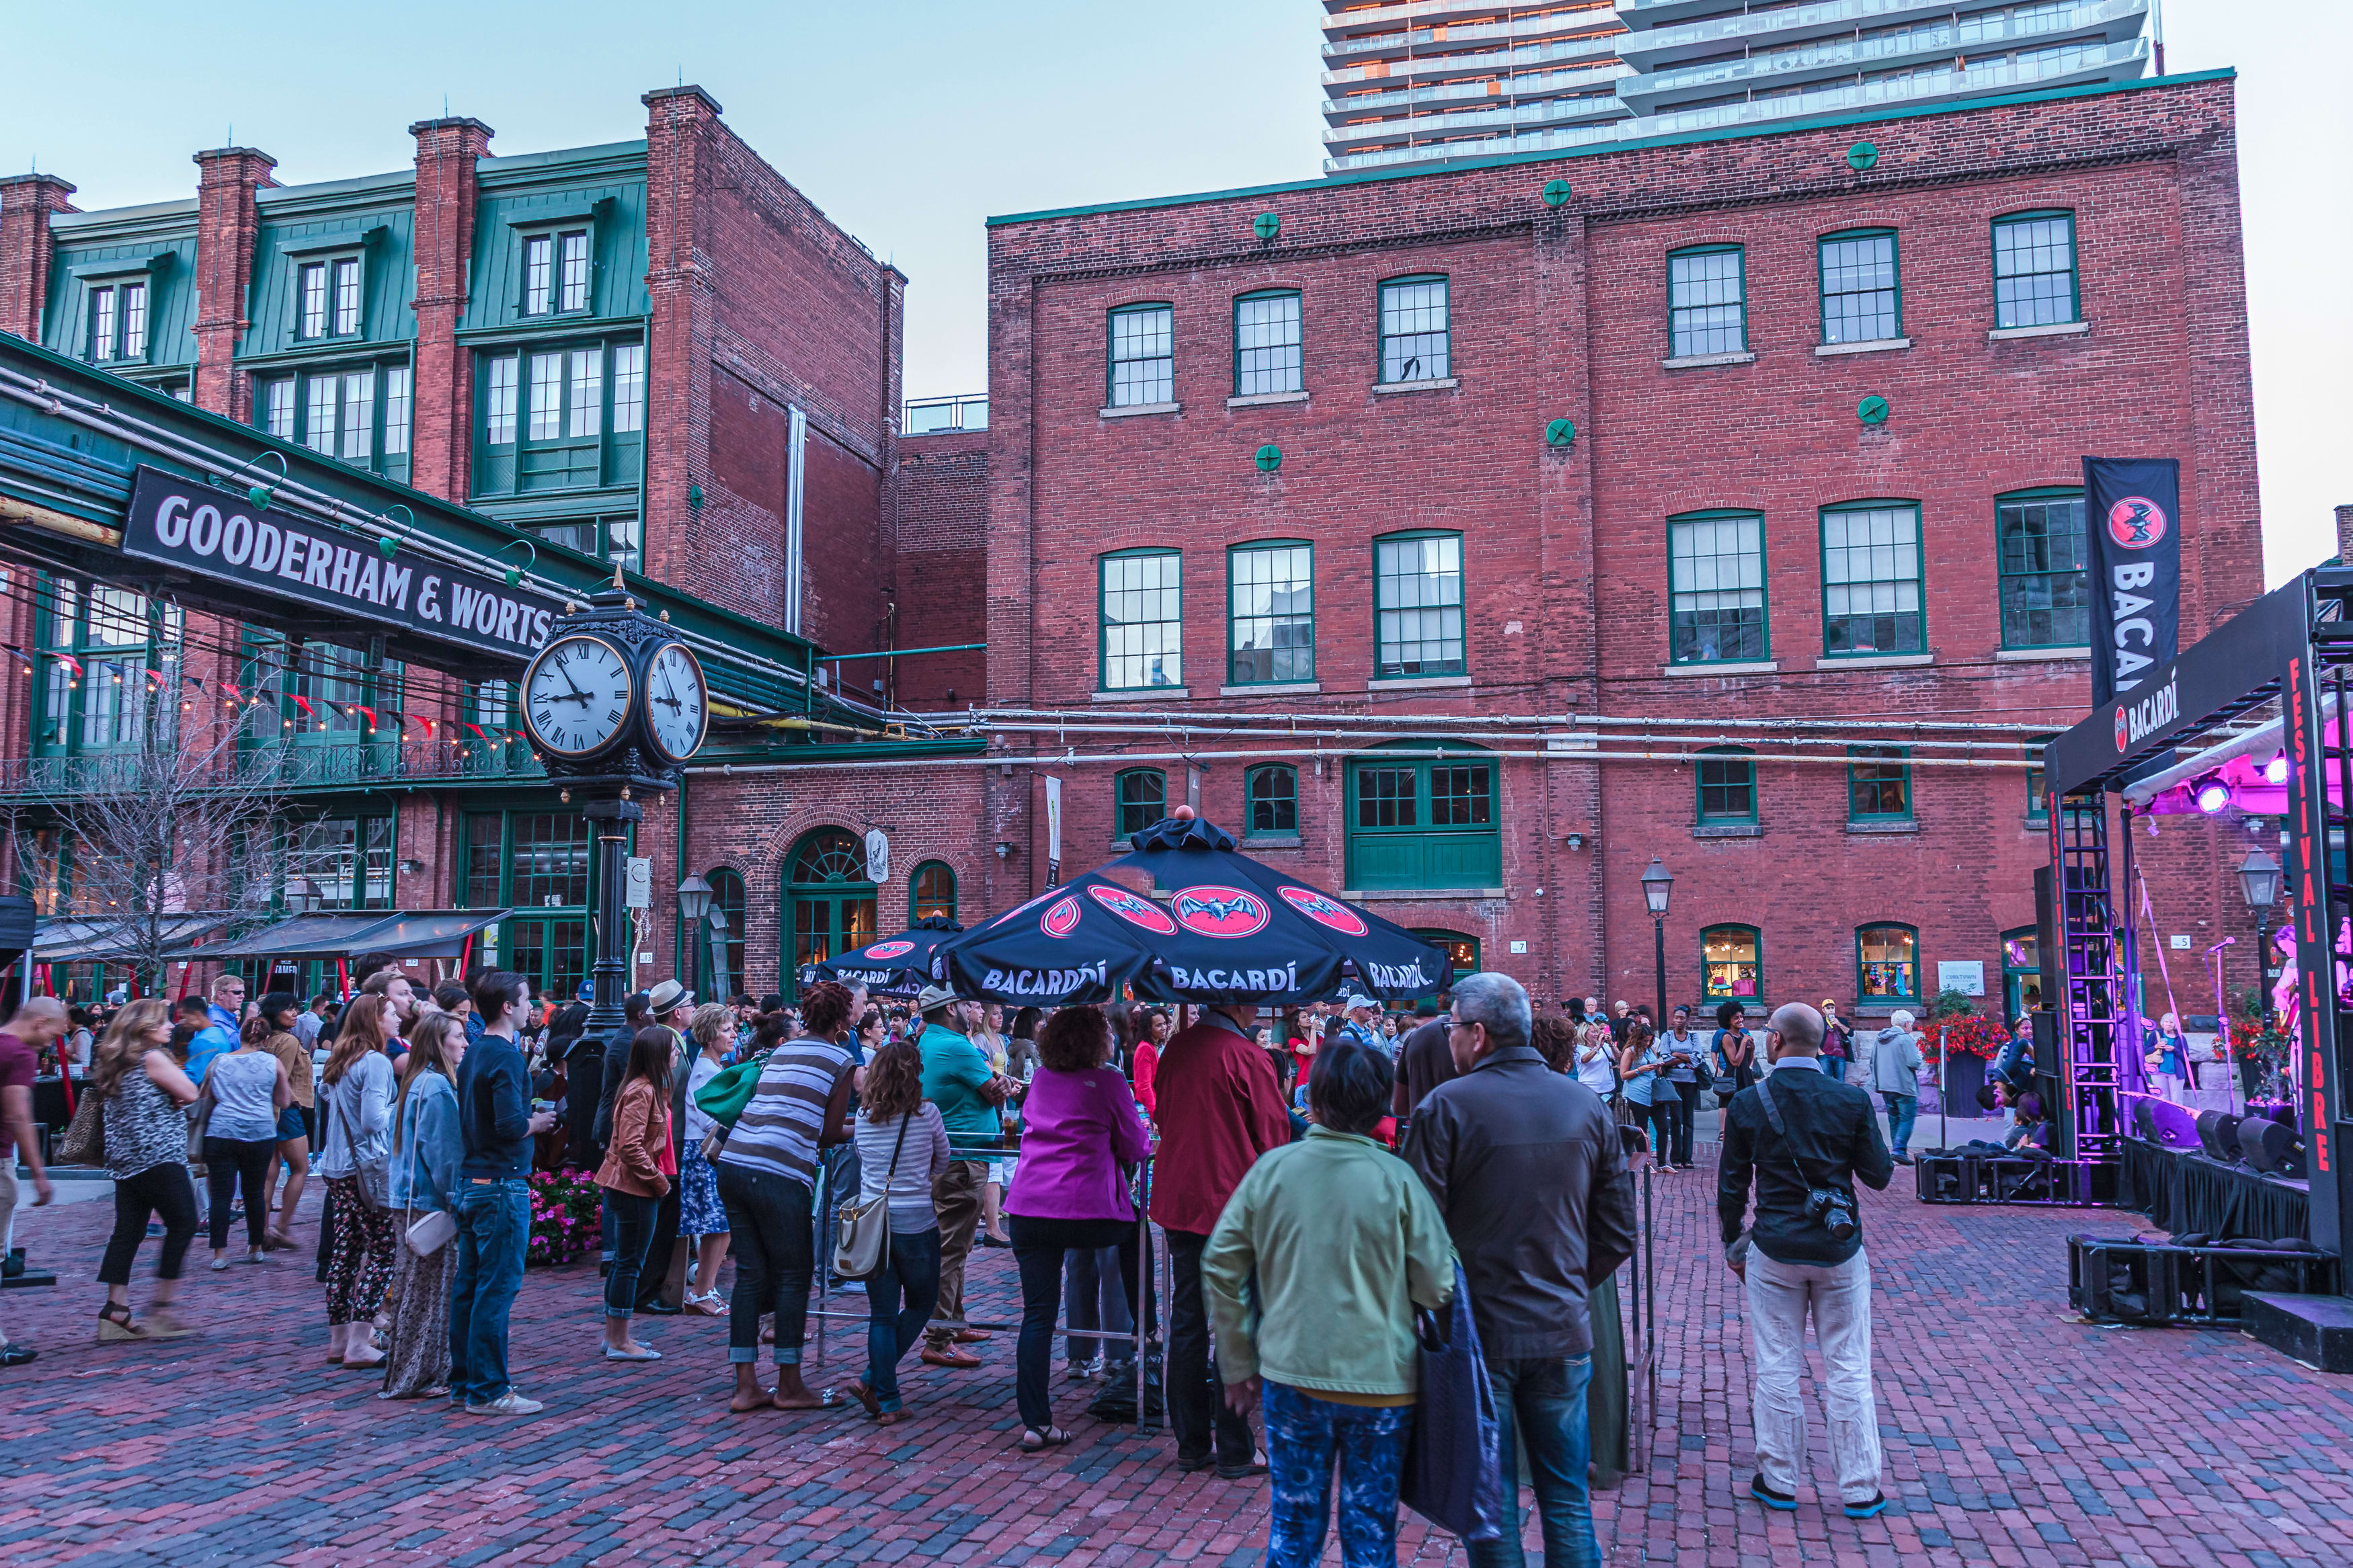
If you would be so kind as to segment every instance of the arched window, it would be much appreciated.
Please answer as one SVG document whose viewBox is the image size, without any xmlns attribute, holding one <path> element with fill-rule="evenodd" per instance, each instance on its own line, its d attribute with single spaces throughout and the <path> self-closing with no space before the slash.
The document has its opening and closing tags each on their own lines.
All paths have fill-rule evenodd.
<svg viewBox="0 0 2353 1568">
<path fill-rule="evenodd" d="M 1753 825 L 1757 817 L 1753 754 L 1741 747 L 1713 747 L 1696 766 L 1697 822 L 1700 826 Z"/>
<path fill-rule="evenodd" d="M 1745 925 L 1718 925 L 1702 931 L 1703 998 L 1709 1005 L 1730 998 L 1755 1006 L 1763 997 L 1761 937 L 1756 927 Z"/>
<path fill-rule="evenodd" d="M 935 915 L 953 921 L 956 920 L 957 905 L 956 880 L 953 868 L 942 861 L 925 861 L 916 868 L 910 880 L 910 924 Z"/>
<path fill-rule="evenodd" d="M 784 953 L 782 983 L 789 990 L 801 965 L 824 961 L 877 940 L 877 889 L 867 878 L 862 845 L 858 837 L 843 829 L 828 827 L 813 831 L 801 839 L 787 860 L 788 875 L 784 893 L 789 944 Z"/>
<path fill-rule="evenodd" d="M 1481 750 L 1460 741 L 1415 740 L 1393 742 L 1389 750 L 1471 753 L 1442 756 L 1385 756 L 1378 751 L 1353 759 L 1348 767 L 1346 886 L 1354 890 L 1398 889 L 1462 890 L 1500 887 L 1499 773 L 1496 764 L 1475 754 Z"/>
<path fill-rule="evenodd" d="M 1295 837 L 1299 832 L 1297 805 L 1298 787 L 1296 768 L 1287 764 L 1271 764 L 1250 768 L 1245 775 L 1247 805 L 1245 837 Z"/>
<path fill-rule="evenodd" d="M 1114 778 L 1115 837 L 1124 837 L 1145 830 L 1166 816 L 1166 776 L 1159 769 L 1134 769 L 1120 772 Z"/>
<path fill-rule="evenodd" d="M 1480 942 L 1475 936 L 1440 929 L 1415 929 L 1412 934 L 1439 947 L 1448 953 L 1453 964 L 1455 980 L 1480 970 Z"/>
<path fill-rule="evenodd" d="M 732 868 L 719 868 L 706 873 L 712 890 L 712 910 L 724 918 L 724 930 L 714 926 L 712 931 L 714 989 L 727 997 L 748 991 L 746 962 L 746 895 L 743 877 Z"/>
<path fill-rule="evenodd" d="M 1920 999 L 1918 939 L 1915 927 L 1890 923 L 1860 927 L 1856 936 L 1858 997 L 1862 1004 L 1894 1004 L 1915 1003 Z"/>
</svg>

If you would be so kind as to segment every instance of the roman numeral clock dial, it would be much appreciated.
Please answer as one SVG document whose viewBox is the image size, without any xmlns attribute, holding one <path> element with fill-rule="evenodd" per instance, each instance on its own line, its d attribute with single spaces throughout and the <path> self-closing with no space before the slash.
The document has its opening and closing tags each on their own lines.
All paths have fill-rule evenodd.
<svg viewBox="0 0 2353 1568">
<path fill-rule="evenodd" d="M 526 672 L 523 689 L 525 722 L 535 746 L 566 759 L 590 755 L 607 745 L 621 732 L 634 698 L 633 682 L 628 663 L 619 650 L 600 637 L 571 635 L 553 642 L 537 656 Z"/>
<path fill-rule="evenodd" d="M 681 763 L 692 758 L 703 740 L 708 720 L 707 696 L 702 667 L 691 651 L 675 642 L 660 646 L 649 662 L 646 679 L 646 701 L 649 731 L 656 748 L 671 763 Z"/>
</svg>

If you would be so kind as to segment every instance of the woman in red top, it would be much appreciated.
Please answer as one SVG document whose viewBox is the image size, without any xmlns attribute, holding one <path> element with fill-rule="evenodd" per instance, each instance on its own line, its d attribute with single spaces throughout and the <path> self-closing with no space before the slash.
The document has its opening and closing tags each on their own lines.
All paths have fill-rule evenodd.
<svg viewBox="0 0 2353 1568">
<path fill-rule="evenodd" d="M 1136 1100 L 1143 1106 L 1147 1116 L 1155 1114 L 1156 1104 L 1155 1085 L 1161 1050 L 1171 1034 L 1170 1021 L 1165 1011 L 1155 1008 L 1145 1014 L 1143 1027 L 1138 1036 L 1134 1054 L 1133 1088 Z"/>
</svg>

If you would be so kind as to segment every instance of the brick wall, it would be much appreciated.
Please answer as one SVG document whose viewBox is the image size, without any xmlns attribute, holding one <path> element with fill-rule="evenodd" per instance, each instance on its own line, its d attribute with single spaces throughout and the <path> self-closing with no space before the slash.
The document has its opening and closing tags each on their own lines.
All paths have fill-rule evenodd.
<svg viewBox="0 0 2353 1568">
<path fill-rule="evenodd" d="M 1599 715 L 1647 720 L 1657 731 L 1608 730 L 1593 758 L 1504 760 L 1496 770 L 1504 886 L 1509 897 L 1384 898 L 1393 919 L 1465 932 L 1541 994 L 1651 995 L 1652 932 L 1637 882 L 1653 855 L 1677 878 L 1667 934 L 1671 996 L 1697 994 L 1701 928 L 1736 921 L 1762 929 L 1767 1000 L 1855 995 L 1854 928 L 1879 920 L 1917 926 L 1926 990 L 1941 960 L 1980 960 L 1998 994 L 2000 932 L 2032 923 L 2031 871 L 2046 851 L 2028 816 L 2019 735 L 1989 730 L 1983 767 L 1931 766 L 1932 721 L 2063 729 L 2089 700 L 2081 657 L 2000 658 L 1992 506 L 2003 491 L 2079 481 L 2084 452 L 2179 456 L 2193 542 L 2185 557 L 2185 636 L 2201 632 L 2260 591 L 2261 569 L 2230 82 L 2200 80 L 1810 129 L 997 224 L 991 237 L 990 700 L 1079 710 L 1107 725 L 1135 705 L 1094 701 L 1098 554 L 1175 543 L 1184 550 L 1185 684 L 1192 708 L 1364 715 L 1360 740 L 1423 734 L 1412 715 Z M 1899 668 L 1843 666 L 1823 657 L 1820 507 L 1873 497 L 1920 507 L 1929 662 Z M 1668 674 L 1666 518 L 1706 507 L 1763 513 L 1773 664 L 1751 675 Z M 1469 685 L 1401 689 L 1374 685 L 1373 538 L 1418 527 L 1463 533 Z M 1314 542 L 1318 691 L 1256 700 L 1224 686 L 1226 546 L 1277 537 Z M 1841 751 L 1759 745 L 1757 834 L 1699 835 L 1690 751 L 1774 721 L 1915 749 L 1914 823 L 1894 833 L 1850 829 Z M 2045 206 L 2074 211 L 2085 332 L 1992 342 L 1991 219 Z M 1816 239 L 1861 226 L 1898 231 L 1907 349 L 1822 356 Z M 1667 369 L 1666 253 L 1705 243 L 1746 248 L 1750 362 Z M 1454 386 L 1376 394 L 1376 294 L 1381 279 L 1427 271 L 1450 279 Z M 1271 287 L 1302 291 L 1306 401 L 1229 409 L 1233 297 Z M 1144 300 L 1175 306 L 1178 414 L 1103 419 L 1105 310 Z M 2171 932 L 2248 923 L 2224 865 L 2244 855 L 2242 828 L 2168 824 L 2151 884 Z M 1326 887 L 1345 880 L 1343 752 L 1299 747 L 1301 844 L 1268 858 Z M 1069 770 L 1064 853 L 1084 867 L 1110 844 L 1112 760 Z M 1042 859 L 1040 786 L 989 769 L 989 813 Z M 1244 763 L 1208 758 L 1206 814 L 1239 826 Z M 1173 752 L 1177 735 L 1082 740 L 1080 752 Z M 1544 444 L 1546 422 L 1568 416 L 1579 433 L 1566 451 Z M 1892 405 L 1883 426 L 1856 417 L 1867 393 Z M 1845 153 L 1867 137 L 1880 156 L 1860 174 Z M 1574 192 L 1556 210 L 1538 195 L 1556 177 Z M 1269 442 L 1284 454 L 1271 476 L 1250 460 Z M 1271 244 L 1251 232 L 1265 211 L 1282 219 Z M 1202 734 L 1198 753 L 1245 744 Z"/>
<path fill-rule="evenodd" d="M 0 330 L 36 342 L 39 342 L 55 256 L 48 223 L 51 215 L 76 210 L 69 200 L 77 187 L 55 175 L 27 174 L 0 177 Z"/>
<path fill-rule="evenodd" d="M 988 437 L 987 431 L 955 431 L 900 438 L 894 525 L 899 614 L 894 647 L 950 647 L 988 640 L 986 608 Z M 919 655 L 894 662 L 888 680 L 897 703 L 920 711 L 975 704 L 986 697 L 986 651 Z M 859 665 L 849 672 L 862 692 L 882 672 L 877 665 Z"/>
</svg>

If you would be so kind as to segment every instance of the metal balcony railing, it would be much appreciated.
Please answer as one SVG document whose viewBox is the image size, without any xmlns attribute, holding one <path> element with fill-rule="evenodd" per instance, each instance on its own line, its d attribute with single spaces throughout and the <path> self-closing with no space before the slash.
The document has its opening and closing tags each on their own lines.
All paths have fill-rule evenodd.
<svg viewBox="0 0 2353 1568">
<path fill-rule="evenodd" d="M 521 739 L 470 741 L 453 746 L 445 742 L 369 741 L 266 746 L 203 763 L 187 761 L 174 776 L 188 788 L 267 787 L 292 791 L 373 788 L 393 784 L 543 779 L 545 772 Z M 152 764 L 131 752 L 0 759 L 0 795 L 59 798 L 141 786 L 153 775 Z"/>
</svg>

